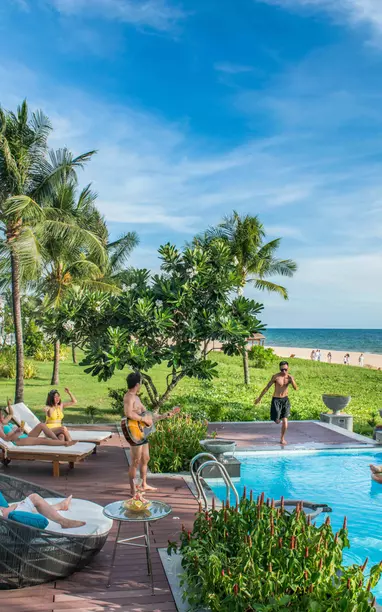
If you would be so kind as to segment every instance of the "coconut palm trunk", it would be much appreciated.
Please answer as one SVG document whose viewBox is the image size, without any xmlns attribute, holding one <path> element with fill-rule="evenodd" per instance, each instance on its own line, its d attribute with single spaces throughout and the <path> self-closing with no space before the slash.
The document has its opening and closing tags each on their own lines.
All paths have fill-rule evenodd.
<svg viewBox="0 0 382 612">
<path fill-rule="evenodd" d="M 54 343 L 54 360 L 52 377 L 51 382 L 52 385 L 56 385 L 59 384 L 59 375 L 60 353 L 60 342 L 57 338 Z"/>
<path fill-rule="evenodd" d="M 15 398 L 15 403 L 19 403 L 24 401 L 24 358 L 23 335 L 22 324 L 21 303 L 20 280 L 20 265 L 17 253 L 11 250 L 10 258 L 11 262 L 12 294 L 12 301 L 16 348 L 16 375 Z"/>
</svg>

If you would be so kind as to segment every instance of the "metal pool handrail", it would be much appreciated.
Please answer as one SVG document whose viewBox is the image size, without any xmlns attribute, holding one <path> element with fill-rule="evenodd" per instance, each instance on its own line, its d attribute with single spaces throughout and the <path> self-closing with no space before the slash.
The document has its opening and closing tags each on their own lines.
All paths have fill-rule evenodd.
<svg viewBox="0 0 382 612">
<path fill-rule="evenodd" d="M 201 502 L 202 498 L 206 500 L 203 489 L 200 483 L 200 479 L 196 477 L 194 469 L 194 465 L 196 461 L 202 457 L 207 457 L 211 459 L 217 463 L 217 460 L 215 456 L 209 453 L 205 452 L 201 452 L 192 458 L 190 462 L 190 473 L 194 484 L 198 494 L 198 501 Z"/>
<path fill-rule="evenodd" d="M 198 500 L 200 503 L 203 498 L 204 504 L 204 509 L 207 509 L 208 505 L 207 496 L 206 498 L 205 492 L 200 482 L 201 475 L 204 468 L 211 465 L 215 465 L 220 471 L 226 486 L 226 499 L 229 500 L 230 496 L 230 489 L 232 489 L 237 504 L 239 504 L 240 499 L 237 491 L 224 465 L 217 460 L 216 457 L 208 453 L 200 453 L 193 458 L 190 463 L 190 468 L 191 476 L 198 492 Z M 210 457 L 210 461 L 206 461 L 197 469 L 196 476 L 193 467 L 197 459 L 202 456 L 206 456 Z"/>
</svg>

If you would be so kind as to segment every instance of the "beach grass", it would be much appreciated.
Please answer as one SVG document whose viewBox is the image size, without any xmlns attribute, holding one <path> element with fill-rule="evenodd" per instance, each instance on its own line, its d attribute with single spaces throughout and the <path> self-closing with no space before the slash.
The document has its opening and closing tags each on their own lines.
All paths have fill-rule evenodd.
<svg viewBox="0 0 382 612">
<path fill-rule="evenodd" d="M 352 400 L 346 411 L 354 416 L 355 430 L 362 433 L 371 433 L 373 418 L 380 422 L 379 410 L 382 406 L 382 372 L 349 366 L 313 362 L 300 359 L 289 359 L 290 368 L 299 388 L 298 392 L 290 391 L 292 410 L 290 419 L 318 419 L 321 411 L 327 411 L 321 399 L 322 393 L 352 395 Z M 255 407 L 253 402 L 270 378 L 278 369 L 278 358 L 272 366 L 262 369 L 251 368 L 251 383 L 247 388 L 243 383 L 242 363 L 240 358 L 226 356 L 219 353 L 211 353 L 210 358 L 218 363 L 219 377 L 210 382 L 193 379 L 184 379 L 175 390 L 168 405 L 180 405 L 185 411 L 203 416 L 212 421 L 268 420 L 271 391 L 264 398 L 261 404 Z M 128 370 L 120 371 L 108 382 L 100 382 L 84 372 L 84 368 L 67 360 L 60 363 L 60 384 L 57 389 L 64 395 L 63 387 L 69 387 L 78 399 L 78 406 L 66 409 L 66 422 L 88 422 L 85 412 L 86 407 L 91 405 L 97 408 L 96 422 L 118 421 L 121 417 L 113 411 L 108 393 L 109 388 L 123 388 Z M 52 363 L 35 362 L 38 369 L 38 377 L 25 382 L 25 402 L 41 419 L 47 394 L 51 387 L 50 383 Z M 5 405 L 7 397 L 14 397 L 14 379 L 0 379 L 1 403 Z M 160 391 L 164 390 L 167 368 L 164 364 L 154 368 L 151 374 Z"/>
</svg>

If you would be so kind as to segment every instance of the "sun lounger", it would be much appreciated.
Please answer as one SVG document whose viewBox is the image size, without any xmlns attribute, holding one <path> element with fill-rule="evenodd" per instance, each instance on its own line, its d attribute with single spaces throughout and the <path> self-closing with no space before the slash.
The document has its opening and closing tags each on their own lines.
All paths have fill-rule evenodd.
<svg viewBox="0 0 382 612">
<path fill-rule="evenodd" d="M 72 499 L 71 510 L 66 513 L 66 517 L 86 520 L 86 526 L 64 530 L 56 523 L 50 521 L 48 527 L 43 530 L 0 517 L 0 589 L 13 589 L 33 586 L 63 578 L 81 569 L 89 563 L 93 556 L 97 554 L 105 544 L 113 522 L 104 516 L 102 507 L 90 501 L 79 499 Z M 37 493 L 51 503 L 62 497 L 59 493 L 35 484 L 0 474 L 0 490 L 9 504 L 22 500 L 33 493 Z M 13 604 L 3 605 L 3 610 L 10 610 Z"/>
<path fill-rule="evenodd" d="M 0 450 L 2 454 L 1 461 L 6 467 L 11 460 L 44 461 L 53 463 L 53 476 L 59 477 L 60 473 L 60 463 L 69 463 L 70 468 L 74 468 L 75 463 L 79 463 L 94 452 L 95 445 L 90 443 L 85 443 L 79 442 L 70 447 L 60 446 L 51 447 L 43 445 L 17 446 L 10 442 L 4 440 L 0 438 Z"/>
<path fill-rule="evenodd" d="M 18 403 L 13 406 L 14 416 L 14 420 L 17 425 L 20 425 L 21 421 L 25 421 L 25 425 L 24 429 L 27 434 L 40 423 L 39 419 L 34 414 L 24 403 Z M 88 442 L 97 445 L 99 445 L 112 436 L 112 431 L 98 431 L 94 430 L 90 431 L 84 430 L 74 430 L 70 429 L 70 434 L 73 440 L 80 442 Z"/>
</svg>

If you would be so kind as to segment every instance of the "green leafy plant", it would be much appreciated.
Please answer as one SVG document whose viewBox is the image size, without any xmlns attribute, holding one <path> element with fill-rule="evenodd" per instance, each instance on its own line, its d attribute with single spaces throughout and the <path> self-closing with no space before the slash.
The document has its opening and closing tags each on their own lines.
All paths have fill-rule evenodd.
<svg viewBox="0 0 382 612">
<path fill-rule="evenodd" d="M 99 411 L 98 410 L 95 406 L 91 405 L 90 405 L 88 406 L 87 406 L 84 412 L 86 416 L 90 421 L 91 425 L 95 423 L 95 419 Z"/>
<path fill-rule="evenodd" d="M 52 361 L 54 354 L 54 346 L 50 343 L 44 343 L 34 354 L 34 360 L 44 362 Z M 69 353 L 68 347 L 61 345 L 60 348 L 60 361 L 66 361 L 68 357 Z"/>
<path fill-rule="evenodd" d="M 248 352 L 248 357 L 253 367 L 258 368 L 265 368 L 273 363 L 276 359 L 275 353 L 272 348 L 266 348 L 262 346 L 254 345 Z"/>
<path fill-rule="evenodd" d="M 382 570 L 382 563 L 370 569 L 369 574 L 365 576 L 367 561 L 362 565 L 344 566 L 342 562 L 342 550 L 349 545 L 346 518 L 342 528 L 334 535 L 329 516 L 321 527 L 317 527 L 303 511 L 300 504 L 292 515 L 286 513 L 282 499 L 281 506 L 276 508 L 273 500 L 264 501 L 264 493 L 255 501 L 247 499 L 245 491 L 237 507 L 230 507 L 228 503 L 218 511 L 213 504 L 212 510 L 202 512 L 200 505 L 192 532 L 182 528 L 180 549 L 184 571 L 183 584 L 187 584 L 185 595 L 193 609 L 208 607 L 213 612 L 291 611 L 332 612 L 366 612 L 375 610 L 375 600 L 370 591 L 378 583 Z M 169 542 L 168 554 L 177 550 L 177 544 Z"/>
<path fill-rule="evenodd" d="M 179 415 L 179 416 L 164 420 L 157 423 L 156 430 L 150 437 L 150 468 L 152 472 L 177 472 L 189 469 L 189 464 L 192 458 L 201 451 L 200 440 L 207 438 L 207 422 L 194 421 L 189 415 Z"/>
<path fill-rule="evenodd" d="M 10 379 L 14 379 L 16 376 L 16 355 L 14 347 L 10 348 L 5 348 L 1 350 L 0 357 L 0 378 Z M 38 371 L 36 365 L 31 361 L 27 360 L 24 364 L 24 379 L 31 379 L 37 377 Z"/>
</svg>

